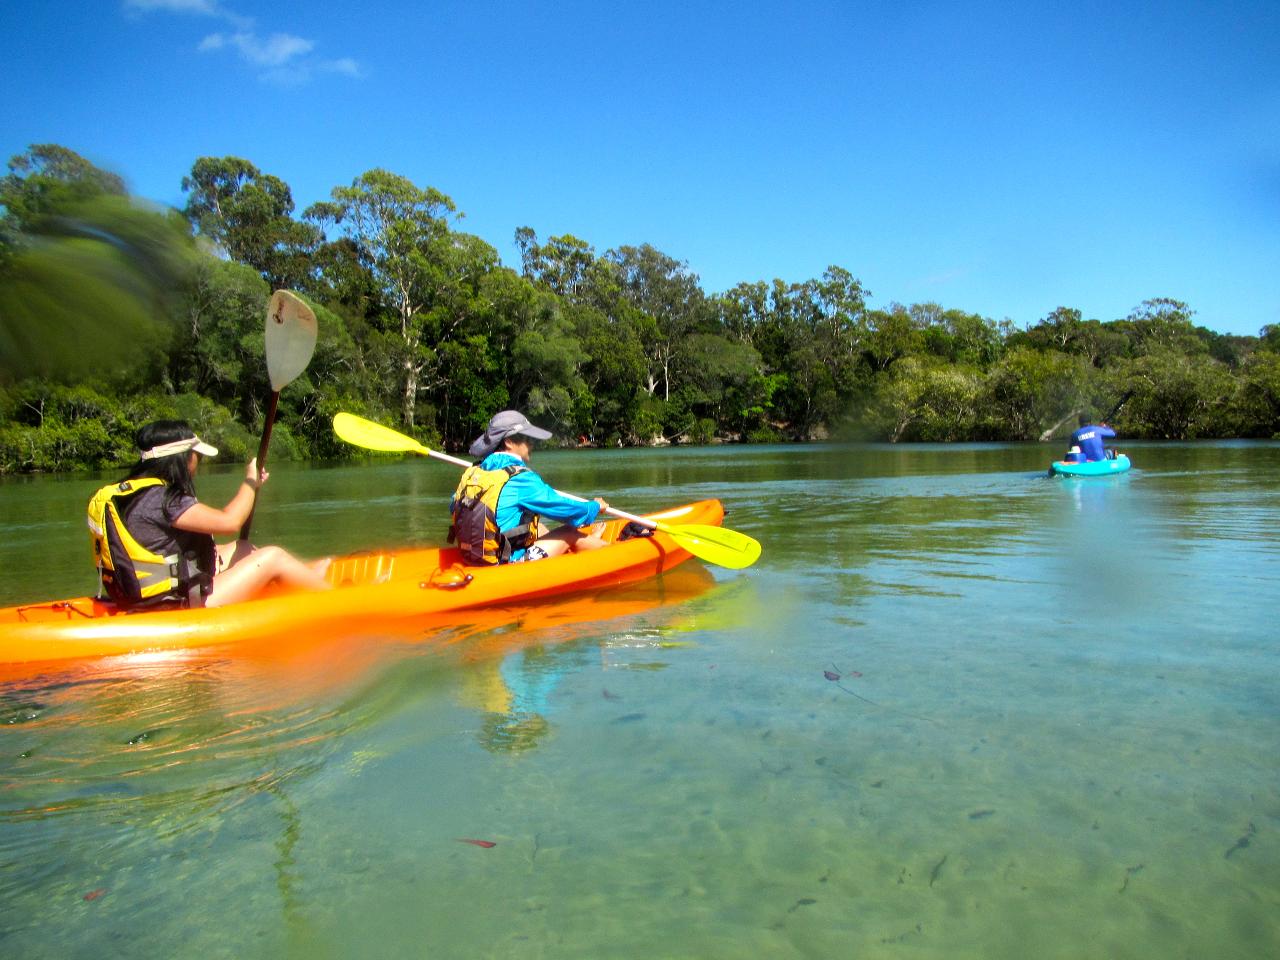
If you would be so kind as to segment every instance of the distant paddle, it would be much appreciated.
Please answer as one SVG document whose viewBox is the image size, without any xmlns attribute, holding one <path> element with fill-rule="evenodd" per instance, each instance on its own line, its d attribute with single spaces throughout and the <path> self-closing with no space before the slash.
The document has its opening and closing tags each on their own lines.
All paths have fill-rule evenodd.
<svg viewBox="0 0 1280 960">
<path fill-rule="evenodd" d="M 1109 425 L 1110 422 L 1120 410 L 1136 393 L 1136 389 L 1128 389 L 1122 396 L 1109 413 L 1104 416 L 1102 423 Z"/>
<path fill-rule="evenodd" d="M 278 290 L 272 296 L 268 305 L 265 324 L 265 354 L 272 393 L 270 397 L 264 422 L 264 428 L 257 455 L 258 471 L 264 470 L 273 425 L 275 420 L 280 392 L 306 369 L 314 352 L 318 329 L 316 318 L 311 308 L 295 294 L 286 290 Z M 248 540 L 256 506 L 256 501 L 240 531 L 240 540 Z"/>
<path fill-rule="evenodd" d="M 1048 442 L 1058 431 L 1062 427 L 1079 416 L 1082 410 L 1078 408 L 1072 410 L 1068 415 L 1046 430 L 1042 432 L 1039 438 L 1039 442 Z M 1105 415 L 1100 422 L 1107 425 L 1136 392 L 1136 389 L 1128 389 L 1113 407 L 1110 412 Z"/>
<path fill-rule="evenodd" d="M 604 512 L 661 532 L 671 537 L 684 549 L 691 554 L 712 563 L 737 570 L 751 565 L 760 557 L 761 547 L 756 540 L 744 534 L 721 527 L 701 524 L 669 524 L 631 514 L 609 507 Z M 385 452 L 416 453 L 466 468 L 472 465 L 469 461 L 427 448 L 412 438 L 382 425 L 343 411 L 334 416 L 334 432 L 346 442 L 368 449 Z M 585 498 L 561 493 L 578 501 Z"/>
</svg>

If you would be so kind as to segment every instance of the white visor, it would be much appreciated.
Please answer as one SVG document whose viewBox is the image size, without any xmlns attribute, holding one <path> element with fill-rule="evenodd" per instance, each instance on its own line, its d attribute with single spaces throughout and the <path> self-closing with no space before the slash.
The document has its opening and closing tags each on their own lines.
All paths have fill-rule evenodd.
<svg viewBox="0 0 1280 960">
<path fill-rule="evenodd" d="M 160 445 L 141 452 L 140 460 L 156 459 L 177 454 L 193 451 L 207 457 L 217 457 L 218 449 L 201 441 L 197 435 L 192 437 Z"/>
</svg>

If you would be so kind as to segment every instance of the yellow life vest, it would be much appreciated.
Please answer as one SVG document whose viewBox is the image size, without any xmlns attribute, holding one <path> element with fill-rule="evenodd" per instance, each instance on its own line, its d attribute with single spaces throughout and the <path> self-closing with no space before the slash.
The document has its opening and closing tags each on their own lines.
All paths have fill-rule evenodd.
<svg viewBox="0 0 1280 960">
<path fill-rule="evenodd" d="M 492 470 L 484 470 L 477 463 L 465 471 L 455 492 L 452 503 L 453 522 L 448 539 L 450 543 L 457 540 L 464 562 L 474 565 L 490 565 L 508 562 L 514 551 L 524 549 L 537 540 L 541 533 L 538 516 L 523 511 L 520 524 L 500 531 L 496 519 L 498 500 L 504 486 L 515 475 L 528 469 L 524 465 L 514 464 Z"/>
<path fill-rule="evenodd" d="M 96 492 L 89 502 L 87 519 L 93 556 L 100 576 L 99 597 L 108 598 L 122 606 L 150 605 L 172 600 L 198 605 L 203 597 L 203 589 L 212 581 L 207 571 L 213 570 L 213 543 L 210 537 L 206 548 L 163 556 L 145 548 L 131 535 L 121 515 L 125 502 L 144 490 L 164 483 L 162 479 L 151 477 L 129 480 L 104 486 Z"/>
</svg>

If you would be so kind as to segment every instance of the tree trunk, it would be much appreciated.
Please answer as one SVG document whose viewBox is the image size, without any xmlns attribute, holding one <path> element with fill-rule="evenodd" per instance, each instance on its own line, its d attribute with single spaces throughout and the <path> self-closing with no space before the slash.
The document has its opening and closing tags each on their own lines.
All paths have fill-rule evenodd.
<svg viewBox="0 0 1280 960">
<path fill-rule="evenodd" d="M 416 399 L 418 390 L 418 370 L 411 360 L 406 360 L 404 375 L 404 389 L 402 401 L 402 422 L 410 432 L 415 426 Z"/>
</svg>

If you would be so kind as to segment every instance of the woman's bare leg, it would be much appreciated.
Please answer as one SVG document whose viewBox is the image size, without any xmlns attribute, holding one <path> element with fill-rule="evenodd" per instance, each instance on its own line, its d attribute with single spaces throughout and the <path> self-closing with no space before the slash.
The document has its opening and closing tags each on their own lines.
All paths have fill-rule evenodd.
<svg viewBox="0 0 1280 960">
<path fill-rule="evenodd" d="M 246 555 L 242 551 L 229 567 L 216 575 L 213 590 L 206 602 L 206 606 L 215 607 L 239 602 L 253 597 L 268 584 L 277 580 L 286 585 L 314 590 L 323 590 L 332 587 L 323 575 L 328 565 L 328 559 L 317 561 L 312 566 L 302 562 L 278 546 L 268 546 L 256 549 Z"/>
<path fill-rule="evenodd" d="M 536 545 L 545 551 L 548 556 L 558 556 L 570 551 L 577 552 L 598 549 L 608 545 L 603 539 L 593 534 L 585 534 L 576 528 L 569 526 L 563 526 L 546 533 L 536 541 Z"/>
</svg>

